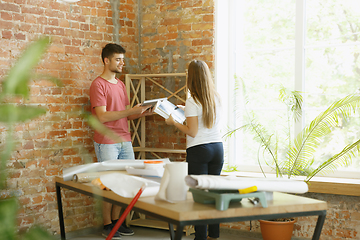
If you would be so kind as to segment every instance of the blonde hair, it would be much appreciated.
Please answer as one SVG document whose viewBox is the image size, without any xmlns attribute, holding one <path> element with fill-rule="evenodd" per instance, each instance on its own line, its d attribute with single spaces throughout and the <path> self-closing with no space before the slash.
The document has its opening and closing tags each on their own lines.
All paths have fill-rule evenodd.
<svg viewBox="0 0 360 240">
<path fill-rule="evenodd" d="M 212 128 L 215 122 L 216 116 L 216 104 L 215 97 L 218 97 L 218 93 L 216 92 L 215 88 L 208 65 L 203 61 L 198 60 L 194 60 L 189 64 L 188 68 L 187 83 L 187 87 L 190 93 L 194 100 L 197 104 L 201 104 L 203 112 L 203 116 L 202 119 L 204 126 L 208 128 Z"/>
</svg>

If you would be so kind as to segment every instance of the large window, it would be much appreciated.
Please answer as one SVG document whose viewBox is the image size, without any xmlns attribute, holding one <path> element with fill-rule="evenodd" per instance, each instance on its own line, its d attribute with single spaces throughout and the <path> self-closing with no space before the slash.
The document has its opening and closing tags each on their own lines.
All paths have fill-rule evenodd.
<svg viewBox="0 0 360 240">
<path fill-rule="evenodd" d="M 217 87 L 222 97 L 226 119 L 227 126 L 232 129 L 242 126 L 248 119 L 253 117 L 257 118 L 270 133 L 277 133 L 279 144 L 286 144 L 289 132 L 283 129 L 289 129 L 287 105 L 279 100 L 279 92 L 281 87 L 302 92 L 304 103 L 303 108 L 302 119 L 297 123 L 290 122 L 290 126 L 292 138 L 316 116 L 333 102 L 360 90 L 360 10 L 357 6 L 357 0 L 292 0 L 217 0 L 216 5 L 216 75 Z M 239 170 L 252 171 L 259 171 L 257 156 L 259 152 L 259 143 L 254 140 L 251 133 L 244 131 L 238 131 L 236 135 L 226 140 L 226 160 L 229 165 L 237 165 Z M 349 122 L 339 124 L 339 129 L 335 131 L 324 139 L 321 150 L 317 153 L 315 164 L 340 150 L 348 144 L 360 138 L 360 115 Z M 336 173 L 337 175 L 346 173 L 347 177 L 360 176 L 359 172 L 351 176 L 348 171 L 360 171 L 360 159 L 354 159 L 351 166 Z"/>
</svg>

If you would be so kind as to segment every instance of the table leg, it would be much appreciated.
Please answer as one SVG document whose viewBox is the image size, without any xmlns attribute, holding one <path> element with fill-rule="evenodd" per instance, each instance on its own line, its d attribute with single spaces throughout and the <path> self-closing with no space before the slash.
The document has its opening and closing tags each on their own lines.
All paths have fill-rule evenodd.
<svg viewBox="0 0 360 240">
<path fill-rule="evenodd" d="M 172 240 L 176 239 L 175 238 L 175 233 L 173 224 L 169 223 L 168 224 L 169 226 L 170 238 Z"/>
<path fill-rule="evenodd" d="M 57 200 L 58 208 L 59 222 L 60 226 L 61 240 L 65 240 L 66 239 L 65 232 L 64 222 L 63 213 L 62 203 L 61 196 L 61 188 L 56 183 L 56 190 Z"/>
<path fill-rule="evenodd" d="M 324 210 L 322 214 L 318 216 L 318 218 L 314 233 L 312 239 L 313 240 L 319 240 L 320 238 L 321 233 L 323 225 L 325 221 L 326 215 L 326 211 L 325 212 Z"/>
<path fill-rule="evenodd" d="M 182 238 L 184 228 L 185 227 L 181 225 L 177 225 L 175 236 L 175 240 L 181 240 Z"/>
</svg>

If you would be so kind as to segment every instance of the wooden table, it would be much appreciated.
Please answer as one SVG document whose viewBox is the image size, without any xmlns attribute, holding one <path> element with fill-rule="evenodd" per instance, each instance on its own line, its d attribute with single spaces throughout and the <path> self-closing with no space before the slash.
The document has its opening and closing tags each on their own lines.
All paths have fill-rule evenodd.
<svg viewBox="0 0 360 240">
<path fill-rule="evenodd" d="M 216 210 L 215 205 L 209 204 L 201 204 L 193 201 L 191 193 L 189 193 L 186 201 L 175 203 L 170 203 L 163 201 L 154 199 L 154 197 L 140 197 L 133 208 L 133 210 L 169 223 L 170 235 L 171 239 L 180 240 L 182 237 L 184 227 L 188 225 L 195 225 L 245 221 L 289 217 L 318 216 L 317 222 L 312 240 L 319 240 L 326 215 L 327 203 L 323 201 L 282 193 L 274 192 L 273 200 L 268 201 L 268 208 L 263 208 L 260 204 L 254 205 L 247 201 L 243 200 L 237 203 L 231 203 L 228 209 L 224 211 Z M 91 186 L 91 184 L 78 183 L 71 181 L 65 181 L 59 177 L 55 178 L 61 238 L 66 240 L 61 195 L 61 188 L 66 188 L 85 195 L 94 197 L 113 204 L 125 207 L 130 203 L 132 199 L 122 197 L 110 191 L 103 191 Z M 176 225 L 176 233 L 175 233 L 173 225 Z"/>
</svg>

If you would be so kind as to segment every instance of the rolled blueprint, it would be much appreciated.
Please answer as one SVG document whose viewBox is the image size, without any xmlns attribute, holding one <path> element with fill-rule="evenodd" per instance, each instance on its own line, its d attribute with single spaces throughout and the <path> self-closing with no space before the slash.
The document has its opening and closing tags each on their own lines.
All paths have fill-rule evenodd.
<svg viewBox="0 0 360 240">
<path fill-rule="evenodd" d="M 135 176 L 128 175 L 119 173 L 113 173 L 109 174 L 106 174 L 99 177 L 103 185 L 110 189 L 115 193 L 123 197 L 129 198 L 133 198 L 144 184 L 146 184 L 146 188 L 142 194 L 141 197 L 151 196 L 155 196 L 159 190 L 160 186 L 160 183 L 147 179 Z"/>
<path fill-rule="evenodd" d="M 225 176 L 203 175 L 188 175 L 185 179 L 187 185 L 192 188 L 204 189 L 231 190 L 236 190 L 256 186 L 258 191 L 276 192 L 295 193 L 306 193 L 308 190 L 308 185 L 303 181 L 292 180 L 288 179 L 270 178 L 253 178 L 243 177 Z"/>
</svg>

